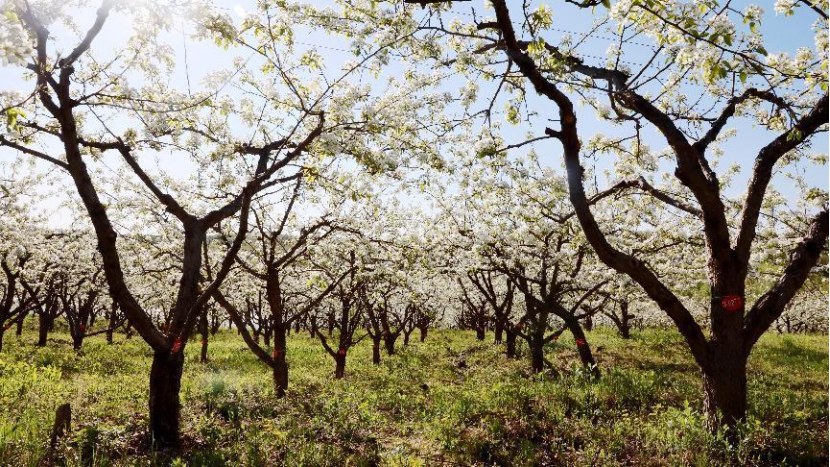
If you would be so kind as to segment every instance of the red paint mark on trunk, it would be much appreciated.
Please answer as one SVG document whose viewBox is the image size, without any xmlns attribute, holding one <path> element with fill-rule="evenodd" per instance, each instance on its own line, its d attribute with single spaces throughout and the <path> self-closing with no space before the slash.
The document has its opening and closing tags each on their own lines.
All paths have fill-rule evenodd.
<svg viewBox="0 0 830 467">
<path fill-rule="evenodd" d="M 740 310 L 743 306 L 743 300 L 741 296 L 737 295 L 728 295 L 721 298 L 721 306 L 727 311 L 732 312 Z"/>
<path fill-rule="evenodd" d="M 182 341 L 181 338 L 176 338 L 173 345 L 171 349 L 171 353 L 178 353 L 181 349 L 182 345 Z"/>
</svg>

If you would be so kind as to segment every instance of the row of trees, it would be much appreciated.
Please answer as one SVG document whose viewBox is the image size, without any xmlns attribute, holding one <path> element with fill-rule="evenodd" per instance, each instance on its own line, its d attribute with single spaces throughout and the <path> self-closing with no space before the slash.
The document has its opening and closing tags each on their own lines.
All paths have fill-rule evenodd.
<svg viewBox="0 0 830 467">
<path fill-rule="evenodd" d="M 518 338 L 527 343 L 534 372 L 545 369 L 545 345 L 569 332 L 581 361 L 600 377 L 585 329 L 601 318 L 612 321 L 626 337 L 634 319 L 669 322 L 682 334 L 703 375 L 706 411 L 712 428 L 738 423 L 746 414 L 746 362 L 757 339 L 774 324 L 809 319 L 792 300 L 807 281 L 806 298 L 827 295 L 826 264 L 827 192 L 813 187 L 797 169 L 827 161 L 807 148 L 828 123 L 826 9 L 814 8 L 817 40 L 794 55 L 768 53 L 758 29 L 763 17 L 757 6 L 741 11 L 711 1 L 702 7 L 662 2 L 565 2 L 572 14 L 597 18 L 582 39 L 601 29 L 617 42 L 606 63 L 592 66 L 579 56 L 571 36 L 553 41 L 553 15 L 546 5 L 510 8 L 504 0 L 492 0 L 492 10 L 469 9 L 459 15 L 452 2 L 344 2 L 340 11 L 300 3 L 262 2 L 239 22 L 203 3 L 102 1 L 81 18 L 51 1 L 4 2 L 0 31 L 17 42 L 0 48 L 0 59 L 20 65 L 29 91 L 9 89 L 0 94 L 0 106 L 7 122 L 0 148 L 49 168 L 49 186 L 69 184 L 71 196 L 33 192 L 30 167 L 11 166 L 4 182 L 3 269 L 6 277 L 0 319 L 7 325 L 35 312 L 45 333 L 63 313 L 77 348 L 98 322 L 102 333 L 126 326 L 153 349 L 149 396 L 150 432 L 159 446 L 179 446 L 179 397 L 185 349 L 191 338 L 201 334 L 204 359 L 210 330 L 228 317 L 256 357 L 272 370 L 278 397 L 288 388 L 287 334 L 299 325 L 318 338 L 342 378 L 350 348 L 365 338 L 373 342 L 375 362 L 418 328 L 423 336 L 440 317 L 483 335 L 490 328 L 512 357 Z M 173 42 L 180 32 L 240 56 L 205 74 L 194 90 L 189 63 L 179 63 Z M 734 120 L 751 121 L 768 142 L 757 150 L 753 168 L 717 170 Z M 351 40 L 350 59 L 299 49 L 293 35 L 300 29 Z M 30 206 L 43 199 L 61 199 L 75 225 L 66 229 L 51 228 Z M 120 48 L 96 47 L 113 16 L 123 16 L 133 22 Z M 620 59 L 626 46 L 648 40 L 654 44 L 639 69 Z M 803 197 L 787 199 L 771 183 L 776 173 L 787 174 Z M 519 142 L 508 143 L 500 117 L 532 132 Z M 534 134 L 532 122 L 545 118 L 556 125 Z M 565 171 L 557 170 L 558 157 L 537 155 L 540 150 L 561 152 Z M 696 101 L 686 99 L 690 85 L 703 90 Z M 743 194 L 734 189 L 740 172 L 747 182 Z M 593 113 L 600 127 L 579 123 Z M 188 18 L 188 26 L 173 24 L 172 18 Z"/>
</svg>

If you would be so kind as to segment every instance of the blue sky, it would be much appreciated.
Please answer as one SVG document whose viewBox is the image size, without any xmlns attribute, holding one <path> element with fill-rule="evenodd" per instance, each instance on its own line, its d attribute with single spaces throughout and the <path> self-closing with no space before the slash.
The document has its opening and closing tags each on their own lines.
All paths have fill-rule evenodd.
<svg viewBox="0 0 830 467">
<path fill-rule="evenodd" d="M 811 46 L 814 40 L 811 25 L 815 16 L 803 8 L 798 9 L 794 17 L 785 18 L 775 14 L 773 2 L 757 2 L 765 11 L 761 28 L 767 40 L 766 47 L 770 52 L 783 51 L 792 52 L 799 46 Z M 171 85 L 183 90 L 187 89 L 183 50 L 186 43 L 190 82 L 195 88 L 202 77 L 213 71 L 230 67 L 234 53 L 218 53 L 213 43 L 199 43 L 182 36 L 181 40 L 170 40 L 180 58 Z M 737 136 L 723 146 L 726 152 L 725 163 L 737 162 L 746 168 L 736 178 L 730 194 L 741 193 L 758 148 L 775 136 L 744 121 L 736 121 Z M 581 10 L 561 2 L 549 2 L 553 11 L 553 29 L 547 39 L 553 43 L 567 33 L 577 39 L 588 30 L 593 18 L 588 10 Z M 316 33 L 303 35 L 300 30 L 296 36 L 298 52 L 314 48 L 322 55 L 326 63 L 336 72 L 340 64 L 351 58 L 346 40 Z M 540 98 L 531 100 L 531 108 L 540 114 L 529 121 L 515 126 L 505 124 L 502 133 L 507 143 L 515 143 L 523 140 L 528 133 L 540 136 L 549 124 L 546 119 L 552 106 Z M 118 48 L 130 31 L 129 17 L 114 14 L 93 46 L 105 53 Z M 589 64 L 601 65 L 610 41 L 607 35 L 599 32 L 584 41 L 575 51 Z M 582 108 L 579 112 L 582 138 L 589 138 L 592 134 L 614 132 L 608 124 L 598 121 L 591 109 Z M 22 80 L 20 68 L 0 67 L 0 79 L 4 89 L 30 90 L 32 84 Z M 559 146 L 553 140 L 534 146 L 542 158 L 553 167 L 560 167 Z M 810 186 L 828 188 L 828 167 L 803 167 Z M 652 49 L 646 44 L 635 44 L 625 49 L 624 59 L 634 63 L 644 63 Z M 253 11 L 254 1 L 216 1 L 216 4 L 238 19 L 237 11 Z M 480 0 L 469 3 L 458 3 L 452 8 L 460 19 L 471 21 L 469 15 L 471 6 L 479 12 L 485 11 Z M 162 162 L 162 167 L 174 175 L 187 176 L 192 169 L 177 157 L 175 161 Z M 665 147 L 663 139 L 646 129 L 644 140 L 655 149 Z M 796 195 L 788 182 L 779 176 L 774 185 L 790 198 Z M 820 134 L 814 143 L 813 152 L 827 152 L 827 134 Z M 92 22 L 92 11 L 82 11 L 76 21 L 83 27 Z M 385 74 L 390 75 L 400 74 L 404 68 L 394 60 Z M 701 92 L 702 88 L 688 84 L 684 89 L 690 96 Z M 0 160 L 13 157 L 8 149 L 1 148 Z M 751 2 L 731 2 L 735 9 L 741 10 Z M 481 99 L 489 98 L 486 85 L 482 85 Z M 446 84 L 449 91 L 454 92 L 457 81 Z M 67 40 L 61 48 L 68 49 L 75 42 Z M 59 223 L 71 222 L 71 219 L 62 218 Z M 601 167 L 613 161 L 600 161 Z M 518 11 L 519 2 L 515 2 Z"/>
</svg>

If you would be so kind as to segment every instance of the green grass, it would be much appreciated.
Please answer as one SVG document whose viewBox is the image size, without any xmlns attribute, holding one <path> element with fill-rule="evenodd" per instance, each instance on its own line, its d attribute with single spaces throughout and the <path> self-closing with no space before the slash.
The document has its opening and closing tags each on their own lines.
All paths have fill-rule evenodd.
<svg viewBox="0 0 830 467">
<path fill-rule="evenodd" d="M 21 341 L 9 332 L 0 359 L 0 465 L 36 465 L 45 451 L 56 407 L 68 401 L 73 409 L 73 431 L 59 451 L 65 465 L 80 465 L 83 451 L 91 465 L 386 465 L 399 466 L 446 465 L 826 465 L 828 437 L 828 336 L 764 336 L 750 359 L 750 417 L 740 429 L 740 442 L 732 445 L 706 432 L 701 412 L 700 376 L 677 333 L 655 329 L 637 333 L 627 342 L 604 328 L 588 334 L 604 374 L 599 382 L 593 382 L 579 369 L 574 347 L 566 339 L 548 348 L 548 358 L 561 369 L 559 378 L 530 375 L 528 361 L 508 361 L 490 341 L 478 342 L 470 332 L 434 331 L 425 343 L 414 342 L 374 368 L 368 340 L 350 353 L 345 380 L 333 381 L 334 363 L 305 332 L 289 339 L 290 391 L 284 400 L 274 400 L 269 371 L 254 358 L 234 332 L 222 332 L 211 343 L 209 364 L 198 364 L 198 346 L 188 346 L 182 393 L 186 454 L 177 460 L 146 450 L 147 394 L 150 352 L 138 337 L 107 345 L 101 336 L 88 339 L 81 354 L 74 353 L 67 335 L 56 331 L 46 348 L 36 348 L 34 330 L 27 330 Z M 467 368 L 458 368 L 457 361 L 466 359 Z"/>
</svg>

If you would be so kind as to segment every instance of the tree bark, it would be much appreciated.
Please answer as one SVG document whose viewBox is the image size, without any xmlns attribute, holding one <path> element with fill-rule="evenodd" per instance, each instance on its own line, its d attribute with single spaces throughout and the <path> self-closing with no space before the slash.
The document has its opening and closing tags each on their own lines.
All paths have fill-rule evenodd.
<svg viewBox="0 0 830 467">
<path fill-rule="evenodd" d="M 289 376 L 286 355 L 287 348 L 286 329 L 283 325 L 276 325 L 274 329 L 274 351 L 273 356 L 274 367 L 273 365 L 276 398 L 283 398 L 287 389 Z"/>
<path fill-rule="evenodd" d="M 494 327 L 494 343 L 496 344 L 500 344 L 503 342 L 504 324 L 497 320 Z"/>
<path fill-rule="evenodd" d="M 420 341 L 423 342 L 426 340 L 428 332 L 428 328 L 426 327 L 421 327 L 420 330 Z"/>
<path fill-rule="evenodd" d="M 73 337 L 73 350 L 77 352 L 81 350 L 85 336 L 85 332 L 79 330 L 76 333 Z"/>
<path fill-rule="evenodd" d="M 381 361 L 381 357 L 380 346 L 381 338 L 377 337 L 372 339 L 372 364 L 379 365 Z"/>
<path fill-rule="evenodd" d="M 577 350 L 581 361 L 584 367 L 589 368 L 594 378 L 599 378 L 600 374 L 599 370 L 591 350 L 590 346 L 581 326 L 577 320 L 567 320 L 566 323 L 570 332 L 573 336 L 577 345 Z"/>
<path fill-rule="evenodd" d="M 41 347 L 46 346 L 48 335 L 48 333 L 52 326 L 52 319 L 41 314 L 38 319 L 39 324 L 38 331 L 38 340 L 36 345 Z"/>
<path fill-rule="evenodd" d="M 184 359 L 183 348 L 176 353 L 158 352 L 154 354 L 150 375 L 150 395 L 149 402 L 150 424 L 150 432 L 153 443 L 160 449 L 177 449 L 180 444 L 180 401 L 179 396 Z"/>
<path fill-rule="evenodd" d="M 531 357 L 531 367 L 534 374 L 541 373 L 544 369 L 544 345 L 541 339 L 537 340 L 534 339 L 533 341 L 529 342 Z"/>
<path fill-rule="evenodd" d="M 393 333 L 384 335 L 384 345 L 388 355 L 393 355 L 396 353 L 395 344 L 399 334 Z"/>
<path fill-rule="evenodd" d="M 704 403 L 703 404 L 707 427 L 710 431 L 715 432 L 722 427 L 732 427 L 745 419 L 747 408 L 747 392 L 746 359 L 740 356 L 728 356 L 721 353 L 712 363 L 711 368 L 703 372 Z"/>
<path fill-rule="evenodd" d="M 346 355 L 336 354 L 334 358 L 336 363 L 335 374 L 335 379 L 340 379 L 344 378 L 345 374 L 346 360 Z"/>
<path fill-rule="evenodd" d="M 516 342 L 517 334 L 509 329 L 506 329 L 506 356 L 509 358 L 516 358 Z"/>
<path fill-rule="evenodd" d="M 22 336 L 23 329 L 25 321 L 26 315 L 27 317 L 28 312 L 24 310 L 17 319 L 16 322 L 16 335 L 18 338 Z"/>
<path fill-rule="evenodd" d="M 482 341 L 485 339 L 485 334 L 486 332 L 484 328 L 478 327 L 476 329 L 476 339 Z"/>
</svg>

